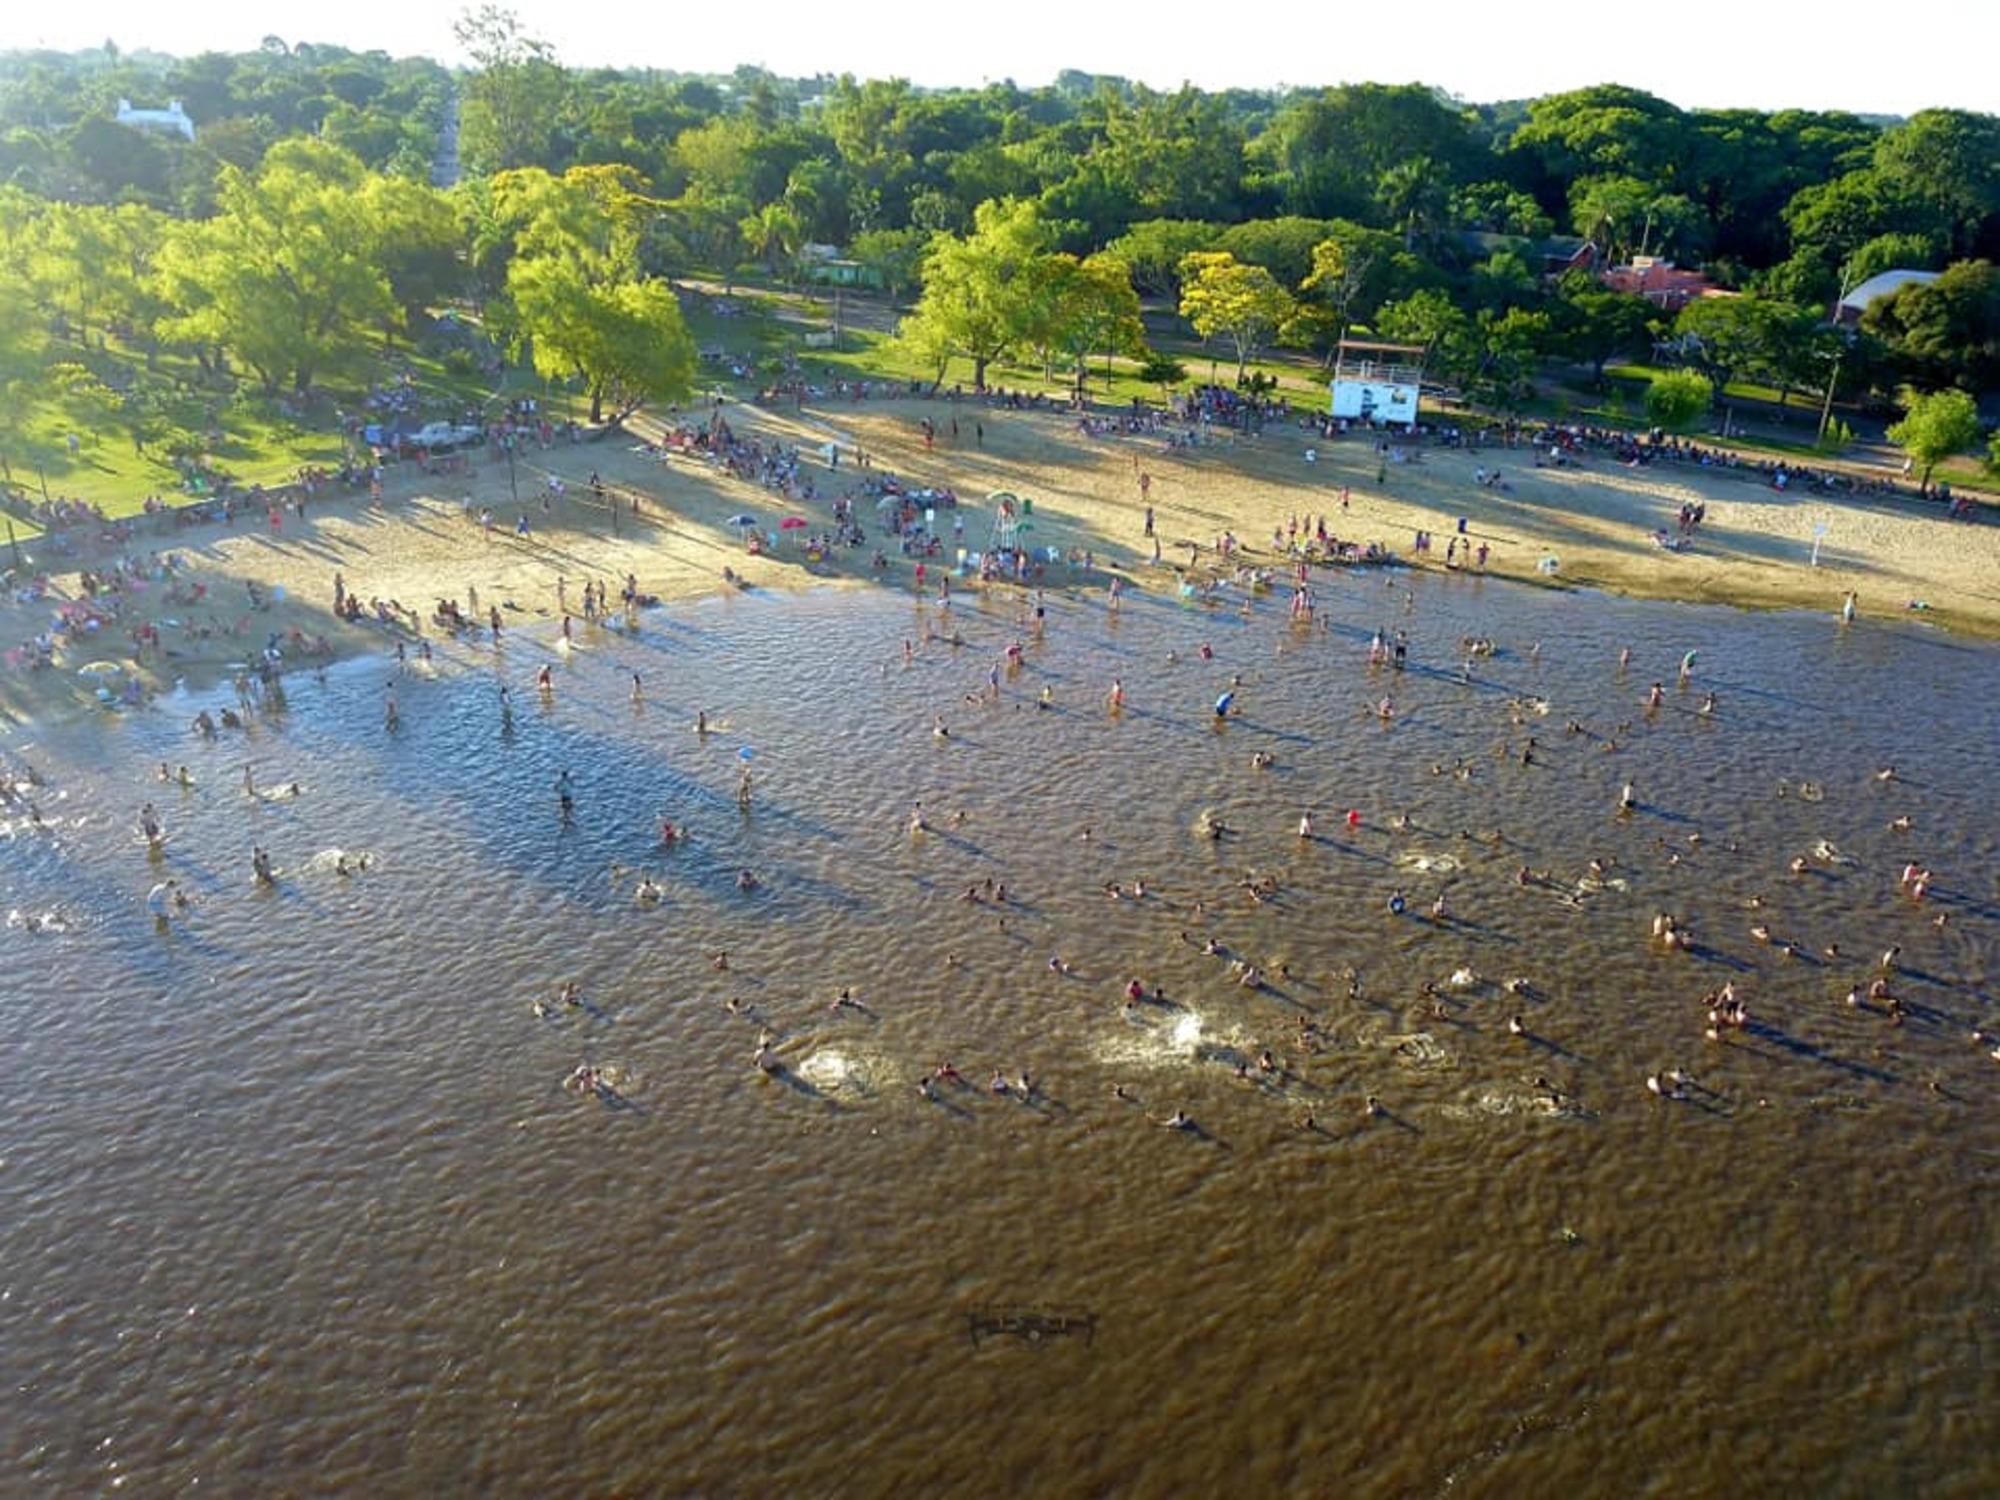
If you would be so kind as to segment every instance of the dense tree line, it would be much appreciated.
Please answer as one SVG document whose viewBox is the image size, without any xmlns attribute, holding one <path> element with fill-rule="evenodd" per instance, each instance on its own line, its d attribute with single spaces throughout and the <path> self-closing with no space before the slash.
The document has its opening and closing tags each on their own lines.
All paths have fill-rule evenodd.
<svg viewBox="0 0 2000 1500">
<path fill-rule="evenodd" d="M 86 341 L 92 327 L 250 370 L 265 387 L 301 389 L 391 339 L 427 306 L 462 297 L 546 372 L 576 376 L 615 412 L 679 367 L 633 368 L 634 344 L 675 324 L 661 281 L 699 267 L 797 276 L 809 245 L 837 245 L 914 303 L 903 344 L 942 377 L 952 363 L 1026 357 L 1081 379 L 1091 355 L 1143 356 L 1138 298 L 1175 308 L 1240 367 L 1272 344 L 1325 353 L 1354 326 L 1430 347 L 1435 368 L 1488 401 L 1516 403 L 1550 358 L 1602 371 L 1613 358 L 1656 353 L 1723 385 L 1751 375 L 1783 390 L 1988 387 L 2000 376 L 2000 118 L 1946 109 L 1889 122 L 1824 111 L 1690 110 L 1615 84 L 1502 105 L 1467 105 L 1420 86 L 1355 85 L 1212 94 L 1068 72 L 1046 87 L 925 90 L 898 79 L 785 79 L 748 67 L 726 77 L 567 68 L 508 11 L 489 5 L 459 19 L 469 69 L 269 38 L 255 53 L 194 56 L 19 53 L 0 58 L 0 288 Z M 1582 273 L 1550 274 L 1585 245 L 1595 265 L 1665 256 L 1744 296 L 1698 302 L 1674 320 Z M 1874 305 L 1858 331 L 1834 332 L 1825 310 L 1866 275 L 1894 267 L 1944 273 Z M 116 100 L 157 103 L 177 96 L 199 127 L 192 144 L 112 124 Z M 453 130 L 461 178 L 445 191 L 429 185 Z"/>
</svg>

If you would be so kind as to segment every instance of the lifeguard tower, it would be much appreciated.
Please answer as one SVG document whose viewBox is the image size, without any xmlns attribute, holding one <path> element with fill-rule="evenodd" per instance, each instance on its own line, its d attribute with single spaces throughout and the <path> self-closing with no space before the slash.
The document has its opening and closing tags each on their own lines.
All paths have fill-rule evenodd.
<svg viewBox="0 0 2000 1500">
<path fill-rule="evenodd" d="M 1417 422 L 1425 353 L 1424 347 L 1343 338 L 1338 345 L 1331 397 L 1332 418 L 1408 427 Z"/>
<path fill-rule="evenodd" d="M 989 554 L 1013 551 L 1018 545 L 1017 539 L 1023 516 L 1030 503 L 1022 500 L 1011 492 L 995 492 L 988 497 L 995 507 L 993 531 L 988 545 Z"/>
</svg>

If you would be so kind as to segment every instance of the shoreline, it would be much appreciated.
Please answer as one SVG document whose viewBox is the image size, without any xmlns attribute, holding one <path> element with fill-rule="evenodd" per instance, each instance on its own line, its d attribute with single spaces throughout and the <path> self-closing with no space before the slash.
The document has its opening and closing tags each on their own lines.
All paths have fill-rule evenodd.
<svg viewBox="0 0 2000 1500">
<path fill-rule="evenodd" d="M 995 491 L 1029 499 L 1037 553 L 1091 554 L 1088 572 L 1051 562 L 1049 583 L 1143 588 L 1216 569 L 1223 533 L 1234 533 L 1240 562 L 1287 576 L 1289 526 L 1385 547 L 1407 566 L 1435 568 L 1454 537 L 1488 550 L 1483 573 L 1537 586 L 1759 610 L 1838 611 L 1852 589 L 1862 618 L 1905 616 L 1970 639 L 2000 637 L 2000 533 L 1904 497 L 1783 493 L 1740 469 L 1660 464 L 1635 470 L 1593 453 L 1575 468 L 1530 467 L 1529 451 L 1423 446 L 1390 463 L 1367 435 L 1329 441 L 1293 424 L 1219 436 L 1212 446 L 1171 448 L 1159 434 L 1085 434 L 1073 412 L 899 397 L 783 410 L 732 401 L 713 408 L 756 461 L 738 475 L 703 457 L 652 450 L 673 420 L 651 417 L 502 462 L 474 452 L 463 475 L 429 476 L 412 463 L 390 471 L 379 508 L 362 492 L 313 498 L 304 520 L 240 515 L 234 526 L 155 532 L 142 516 L 124 555 L 175 554 L 185 566 L 125 593 L 121 617 L 59 651 L 54 667 L 17 666 L 18 650 L 81 594 L 78 567 L 56 574 L 51 598 L 0 603 L 10 667 L 0 679 L 0 712 L 16 727 L 76 709 L 92 713 L 134 681 L 142 702 L 180 685 L 198 693 L 226 681 L 274 646 L 292 671 L 321 640 L 330 658 L 362 657 L 434 631 L 433 606 L 449 598 L 481 620 L 497 607 L 505 623 L 557 620 L 586 580 L 671 604 L 747 587 L 784 590 L 872 582 L 913 590 L 917 565 L 879 525 L 874 490 L 892 476 L 905 491 L 952 490 L 960 505 L 937 508 L 933 577 L 995 541 Z M 333 612 L 336 578 L 361 601 L 396 601 L 401 627 L 341 622 Z M 865 541 L 813 550 L 799 540 L 832 533 L 830 501 L 846 494 Z M 1682 551 L 1658 545 L 1686 505 L 1706 514 Z M 134 621 L 157 624 L 159 649 L 134 655 Z M 1418 529 L 1440 538 L 1427 559 L 1411 548 Z M 750 530 L 770 539 L 759 556 L 744 544 Z M 1497 465 L 1503 483 L 1482 486 L 1474 476 Z"/>
</svg>

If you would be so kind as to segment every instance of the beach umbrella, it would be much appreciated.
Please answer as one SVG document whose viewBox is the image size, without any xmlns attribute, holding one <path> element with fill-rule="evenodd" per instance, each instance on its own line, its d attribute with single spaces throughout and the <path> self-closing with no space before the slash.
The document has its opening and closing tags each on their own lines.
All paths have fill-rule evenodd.
<svg viewBox="0 0 2000 1500">
<path fill-rule="evenodd" d="M 902 496 L 890 494 L 882 497 L 877 503 L 876 507 L 878 511 L 890 509 L 899 506 L 902 502 Z"/>
<path fill-rule="evenodd" d="M 808 522 L 805 518 L 797 516 L 788 516 L 781 520 L 779 524 L 781 530 L 791 530 L 802 529 L 808 526 Z"/>
<path fill-rule="evenodd" d="M 739 513 L 728 518 L 725 524 L 734 527 L 748 527 L 757 525 L 756 518 L 744 513 Z"/>
<path fill-rule="evenodd" d="M 103 676 L 118 675 L 124 671 L 122 664 L 110 661 L 94 661 L 78 669 L 78 676 Z"/>
</svg>

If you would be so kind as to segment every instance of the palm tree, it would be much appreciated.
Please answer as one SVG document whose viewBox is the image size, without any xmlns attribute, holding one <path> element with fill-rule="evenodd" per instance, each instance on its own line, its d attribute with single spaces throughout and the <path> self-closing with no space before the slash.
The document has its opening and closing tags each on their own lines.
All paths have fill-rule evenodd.
<svg viewBox="0 0 2000 1500">
<path fill-rule="evenodd" d="M 1447 186 L 1435 161 L 1426 155 L 1407 159 L 1386 170 L 1378 180 L 1375 195 L 1377 202 L 1391 223 L 1402 233 L 1406 250 L 1414 249 L 1418 239 L 1428 240 L 1434 233 L 1448 206 Z"/>
<path fill-rule="evenodd" d="M 777 276 L 780 264 L 794 260 L 802 244 L 802 228 L 798 216 L 782 202 L 765 205 L 743 219 L 740 224 L 746 247 L 752 255 L 763 261 L 771 274 Z"/>
</svg>

